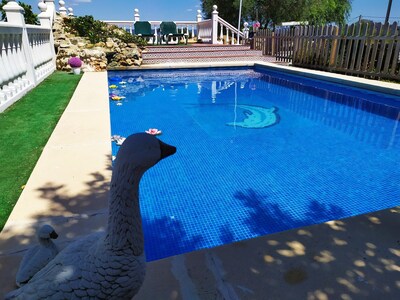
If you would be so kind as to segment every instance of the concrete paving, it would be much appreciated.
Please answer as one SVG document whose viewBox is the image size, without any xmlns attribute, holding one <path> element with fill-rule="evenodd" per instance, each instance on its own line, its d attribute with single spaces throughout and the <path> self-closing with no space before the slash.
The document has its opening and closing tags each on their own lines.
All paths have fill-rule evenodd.
<svg viewBox="0 0 400 300">
<path fill-rule="evenodd" d="M 334 299 L 400 299 L 400 208 L 393 208 L 374 213 L 297 229 L 210 249 L 201 250 L 156 261 L 149 263 L 144 285 L 135 299 Z M 110 130 L 107 81 L 107 73 L 99 73 L 85 73 L 71 101 L 48 142 L 27 184 L 4 229 L 0 234 L 0 296 L 12 290 L 18 265 L 29 244 L 35 241 L 35 230 L 41 223 L 50 223 L 55 227 L 61 237 L 56 241 L 62 246 L 82 235 L 106 228 L 108 186 L 111 176 L 110 163 L 111 159 Z M 361 80 L 361 86 L 370 83 L 379 89 L 386 88 L 397 94 L 398 85 Z"/>
</svg>

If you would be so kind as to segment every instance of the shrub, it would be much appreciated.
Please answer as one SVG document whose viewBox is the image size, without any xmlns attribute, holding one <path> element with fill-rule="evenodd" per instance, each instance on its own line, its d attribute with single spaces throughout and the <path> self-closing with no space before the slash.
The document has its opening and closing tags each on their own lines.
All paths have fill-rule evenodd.
<svg viewBox="0 0 400 300">
<path fill-rule="evenodd" d="M 134 43 L 139 46 L 144 46 L 147 44 L 146 40 L 140 37 L 132 35 L 124 30 L 117 27 L 118 26 L 109 25 L 104 22 L 94 19 L 93 16 L 82 16 L 84 17 L 67 18 L 63 20 L 67 28 L 67 30 L 80 36 L 88 38 L 90 42 L 94 44 L 100 42 L 105 42 L 109 38 L 116 38 L 120 39 L 123 43 Z"/>
</svg>

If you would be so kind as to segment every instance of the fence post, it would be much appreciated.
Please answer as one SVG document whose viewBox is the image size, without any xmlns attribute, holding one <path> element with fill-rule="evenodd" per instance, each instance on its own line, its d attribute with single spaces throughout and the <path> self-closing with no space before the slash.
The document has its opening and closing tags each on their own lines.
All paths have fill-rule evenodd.
<svg viewBox="0 0 400 300">
<path fill-rule="evenodd" d="M 275 54 L 275 44 L 276 46 L 275 32 L 272 32 L 271 39 L 271 55 L 274 56 Z"/>
<path fill-rule="evenodd" d="M 38 18 L 42 27 L 51 28 L 51 17 L 49 13 L 48 12 L 48 8 L 46 3 L 44 2 L 39 2 L 38 5 L 38 7 L 41 12 L 38 16 Z"/>
<path fill-rule="evenodd" d="M 331 68 L 335 66 L 336 59 L 337 53 L 338 39 L 339 29 L 337 26 L 333 28 L 332 37 L 330 38 L 334 39 L 332 41 L 331 53 L 330 54 L 329 67 Z"/>
<path fill-rule="evenodd" d="M 7 18 L 7 22 L 11 25 L 16 25 L 22 27 L 22 43 L 21 48 L 24 55 L 27 66 L 27 73 L 26 75 L 28 80 L 35 86 L 37 82 L 33 60 L 32 47 L 31 49 L 24 18 L 24 10 L 16 1 L 12 0 L 6 4 L 3 8 L 6 13 Z"/>
<path fill-rule="evenodd" d="M 53 24 L 56 14 L 55 6 L 54 1 L 55 0 L 44 0 L 44 4 L 45 3 L 47 7 L 47 11 L 48 13 L 51 17 L 51 24 Z"/>
<path fill-rule="evenodd" d="M 197 10 L 197 17 L 196 15 L 197 19 L 197 22 L 201 22 L 202 21 L 202 17 L 201 10 Z"/>
<path fill-rule="evenodd" d="M 18 25 L 22 27 L 25 27 L 24 15 L 24 11 L 22 7 L 15 1 L 9 1 L 3 8 L 6 13 L 7 21 L 9 24 Z"/>
<path fill-rule="evenodd" d="M 212 20 L 212 38 L 211 43 L 213 44 L 217 44 L 218 26 L 218 16 L 217 5 L 213 5 Z"/>
<path fill-rule="evenodd" d="M 134 11 L 134 22 L 139 21 L 140 21 L 140 18 L 139 9 L 135 8 Z"/>
<path fill-rule="evenodd" d="M 52 30 L 51 31 L 52 25 L 52 12 L 47 5 L 46 2 L 38 2 L 38 7 L 41 12 L 38 16 L 39 21 L 41 26 L 50 29 L 50 36 L 49 40 L 50 40 L 51 53 L 53 57 L 53 62 L 55 66 L 56 63 L 56 56 L 54 46 L 54 38 Z"/>
<path fill-rule="evenodd" d="M 65 1 L 61 0 L 59 2 L 60 7 L 59 10 L 60 15 L 66 16 L 67 14 L 67 9 L 65 7 Z"/>
</svg>

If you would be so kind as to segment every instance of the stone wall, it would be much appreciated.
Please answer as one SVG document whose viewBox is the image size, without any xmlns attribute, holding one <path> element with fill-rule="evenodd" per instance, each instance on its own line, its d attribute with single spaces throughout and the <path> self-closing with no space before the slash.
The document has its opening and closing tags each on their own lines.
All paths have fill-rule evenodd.
<svg viewBox="0 0 400 300">
<path fill-rule="evenodd" d="M 68 71 L 72 70 L 68 63 L 68 59 L 72 56 L 78 56 L 83 62 L 82 71 L 103 71 L 109 68 L 119 68 L 140 66 L 142 62 L 141 50 L 135 44 L 131 43 L 127 44 L 122 42 L 116 38 L 109 38 L 106 42 L 102 42 L 95 44 L 91 44 L 87 38 L 75 36 L 73 33 L 66 32 L 63 21 L 66 16 L 57 16 L 54 23 L 53 28 L 54 38 L 57 57 L 56 62 L 57 70 Z"/>
</svg>

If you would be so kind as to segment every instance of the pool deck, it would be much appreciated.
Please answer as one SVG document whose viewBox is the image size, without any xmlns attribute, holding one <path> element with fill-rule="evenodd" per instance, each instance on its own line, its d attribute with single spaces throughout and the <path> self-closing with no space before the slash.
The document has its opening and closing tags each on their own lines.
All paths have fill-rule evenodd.
<svg viewBox="0 0 400 300">
<path fill-rule="evenodd" d="M 184 254 L 148 263 L 146 279 L 139 293 L 134 299 L 285 299 L 400 299 L 400 207 L 368 214 L 287 231 L 218 247 Z M 44 223 L 51 223 L 59 234 L 58 244 L 62 247 L 80 236 L 106 228 L 108 187 L 111 176 L 110 159 L 111 153 L 107 77 L 107 72 L 97 73 L 85 73 L 65 111 L 50 138 L 5 227 L 0 234 L 0 297 L 14 288 L 15 275 L 20 261 L 29 244 L 35 242 L 35 228 Z M 303 76 L 330 76 L 334 82 L 351 79 L 354 85 L 400 95 L 400 85 L 308 70 L 300 70 Z M 300 69 L 263 63 L 266 67 L 281 68 L 291 71 Z M 221 63 L 191 65 L 191 67 L 203 67 L 222 66 Z M 184 67 L 177 65 L 157 66 L 167 68 Z M 250 61 L 242 65 L 254 65 Z M 223 66 L 238 66 L 224 63 Z"/>
</svg>

